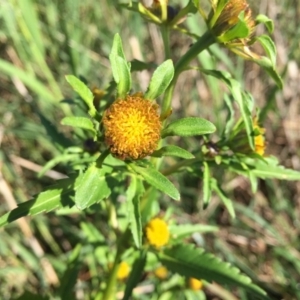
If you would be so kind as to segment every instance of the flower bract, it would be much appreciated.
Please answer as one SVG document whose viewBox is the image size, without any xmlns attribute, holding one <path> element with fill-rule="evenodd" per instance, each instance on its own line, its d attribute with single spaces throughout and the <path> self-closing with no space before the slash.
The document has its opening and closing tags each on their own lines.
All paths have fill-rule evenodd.
<svg viewBox="0 0 300 300">
<path fill-rule="evenodd" d="M 253 43 L 252 39 L 256 24 L 252 16 L 252 12 L 246 0 L 229 0 L 221 10 L 221 11 L 218 10 L 220 1 L 218 1 L 217 5 L 213 5 L 213 9 L 210 18 L 209 25 L 211 29 L 217 40 L 228 48 L 232 51 L 246 59 L 258 59 L 261 57 L 253 52 L 251 50 L 249 46 Z"/>
</svg>

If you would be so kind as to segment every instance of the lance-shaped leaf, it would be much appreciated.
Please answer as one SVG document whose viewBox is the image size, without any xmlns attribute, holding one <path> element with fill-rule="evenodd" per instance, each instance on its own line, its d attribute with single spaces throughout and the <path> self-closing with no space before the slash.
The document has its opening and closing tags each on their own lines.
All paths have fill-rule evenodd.
<svg viewBox="0 0 300 300">
<path fill-rule="evenodd" d="M 168 136 L 192 136 L 208 134 L 213 133 L 216 129 L 215 125 L 208 121 L 204 119 L 195 117 L 187 117 L 189 118 L 184 118 L 176 120 L 167 125 L 162 131 L 161 135 L 163 139 L 164 138 Z"/>
<path fill-rule="evenodd" d="M 130 64 L 128 63 L 122 58 L 118 56 L 114 55 L 110 55 L 109 57 L 110 59 L 113 75 L 115 81 L 117 85 L 117 89 L 118 97 L 123 98 L 127 95 L 131 88 Z"/>
<path fill-rule="evenodd" d="M 109 57 L 112 69 L 113 76 L 117 86 L 118 97 L 124 98 L 127 94 L 131 88 L 131 84 L 130 65 L 126 60 L 124 53 L 121 39 L 118 33 L 114 37 L 114 39 L 112 49 L 110 54 Z"/>
<path fill-rule="evenodd" d="M 228 94 L 225 94 L 224 97 L 224 101 L 227 106 L 229 112 L 228 115 L 226 122 L 226 123 L 223 134 L 221 135 L 224 137 L 228 137 L 232 129 L 233 125 L 235 121 L 235 111 L 233 107 L 232 99 L 230 98 Z"/>
<path fill-rule="evenodd" d="M 225 193 L 219 185 L 216 179 L 215 178 L 211 178 L 211 187 L 213 191 L 215 191 L 222 201 L 227 209 L 229 213 L 232 218 L 235 218 L 235 213 L 232 201 L 227 197 Z"/>
<path fill-rule="evenodd" d="M 172 60 L 169 59 L 163 63 L 157 68 L 153 74 L 152 78 L 151 78 L 149 86 L 145 94 L 145 99 L 153 100 L 155 99 L 162 94 L 166 90 L 174 76 L 174 68 Z"/>
<path fill-rule="evenodd" d="M 117 32 L 114 36 L 113 44 L 110 55 L 115 55 L 120 57 L 126 60 L 126 58 L 124 52 L 121 38 L 119 34 Z"/>
<path fill-rule="evenodd" d="M 71 207 L 75 204 L 74 203 L 71 198 L 74 194 L 74 191 L 77 187 L 75 182 L 74 186 L 74 178 L 69 178 L 61 180 L 55 185 L 48 187 L 46 191 L 44 191 L 37 195 L 31 200 L 25 202 L 18 205 L 18 207 L 0 217 L 0 227 L 12 222 L 22 217 L 31 215 L 35 215 L 44 212 L 48 212 L 57 208 L 66 207 L 66 206 Z"/>
<path fill-rule="evenodd" d="M 255 19 L 255 20 L 257 23 L 261 23 L 265 25 L 268 30 L 268 31 L 270 34 L 273 33 L 274 29 L 274 24 L 273 20 L 262 14 L 259 14 Z"/>
<path fill-rule="evenodd" d="M 274 65 L 270 58 L 264 56 L 259 59 L 253 59 L 254 63 L 255 62 L 265 70 L 271 77 L 276 83 L 279 88 L 282 89 L 283 87 L 283 83 L 281 78 L 274 67 Z"/>
<path fill-rule="evenodd" d="M 140 208 L 140 197 L 144 192 L 144 188 L 142 182 L 136 176 L 132 176 L 130 184 L 126 192 L 127 198 L 128 209 L 129 221 L 130 227 L 134 242 L 137 248 L 141 248 L 142 242 L 142 228 Z"/>
<path fill-rule="evenodd" d="M 111 188 L 109 182 L 111 180 L 114 178 L 108 174 L 108 170 L 105 168 L 98 168 L 94 162 L 85 172 L 81 177 L 76 180 L 76 185 L 78 185 L 78 188 L 75 194 L 75 203 L 78 208 L 82 210 L 108 197 L 111 193 Z"/>
<path fill-rule="evenodd" d="M 264 160 L 255 160 L 250 158 L 245 160 L 245 162 L 249 168 L 249 172 L 250 172 L 255 176 L 264 179 L 270 178 L 274 178 L 282 180 L 300 180 L 300 172 L 298 171 L 286 168 L 284 166 L 278 165 L 278 161 L 277 158 L 271 156 L 271 157 L 264 158 Z"/>
<path fill-rule="evenodd" d="M 174 185 L 170 182 L 168 178 L 167 178 L 158 171 L 155 169 L 151 167 L 144 168 L 133 164 L 130 164 L 130 166 L 134 171 L 142 176 L 145 180 L 148 183 L 157 189 L 163 192 L 175 200 L 179 200 L 180 199 L 180 195 L 178 191 Z"/>
<path fill-rule="evenodd" d="M 92 131 L 95 135 L 96 132 L 94 128 L 93 122 L 89 119 L 84 117 L 66 117 L 62 119 L 61 122 L 62 125 L 66 125 L 74 127 L 78 127 L 84 129 Z"/>
<path fill-rule="evenodd" d="M 88 113 L 89 113 L 91 117 L 95 117 L 97 113 L 95 108 L 93 102 L 94 97 L 92 93 L 89 89 L 81 80 L 76 77 L 72 75 L 67 75 L 66 78 L 67 82 L 69 83 L 75 92 L 79 94 L 79 95 L 84 101 L 88 107 Z"/>
<path fill-rule="evenodd" d="M 193 154 L 182 148 L 174 145 L 168 145 L 170 146 L 165 146 L 153 152 L 151 156 L 155 157 L 170 156 L 178 157 L 186 159 L 191 159 L 196 157 Z"/>
<path fill-rule="evenodd" d="M 256 36 L 256 40 L 260 42 L 272 64 L 274 69 L 275 69 L 276 63 L 276 57 L 277 53 L 275 45 L 272 39 L 267 35 L 262 35 L 257 37 Z"/>
<path fill-rule="evenodd" d="M 214 281 L 220 284 L 227 284 L 242 287 L 255 294 L 258 295 L 264 299 L 268 299 L 265 292 L 260 288 L 251 282 L 250 278 L 240 273 L 240 271 L 226 262 L 221 261 L 220 259 L 209 253 L 207 253 L 201 248 L 196 248 L 192 245 L 188 244 L 180 244 L 164 250 L 156 254 L 160 261 L 171 271 L 187 277 L 193 277 L 199 279 L 206 280 L 210 282 Z"/>
</svg>

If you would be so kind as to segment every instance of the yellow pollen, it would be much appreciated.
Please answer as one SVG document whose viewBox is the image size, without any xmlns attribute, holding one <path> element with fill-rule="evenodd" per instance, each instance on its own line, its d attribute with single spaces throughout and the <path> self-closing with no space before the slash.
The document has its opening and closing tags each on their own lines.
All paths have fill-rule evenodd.
<svg viewBox="0 0 300 300">
<path fill-rule="evenodd" d="M 146 99 L 142 98 L 140 94 L 136 94 L 131 96 L 127 96 L 126 99 L 118 99 L 107 109 L 104 115 L 103 120 L 105 139 L 106 143 L 109 147 L 112 154 L 118 158 L 123 159 L 139 159 L 151 154 L 156 148 L 160 137 L 161 123 L 158 111 L 158 105 L 153 103 Z"/>
</svg>

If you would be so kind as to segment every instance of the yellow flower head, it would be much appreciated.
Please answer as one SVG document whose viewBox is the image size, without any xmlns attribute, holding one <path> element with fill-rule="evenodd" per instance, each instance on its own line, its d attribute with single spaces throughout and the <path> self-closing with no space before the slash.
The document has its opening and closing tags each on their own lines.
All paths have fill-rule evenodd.
<svg viewBox="0 0 300 300">
<path fill-rule="evenodd" d="M 157 268 L 154 272 L 154 274 L 157 278 L 162 280 L 167 278 L 168 272 L 167 268 L 163 267 L 165 266 L 161 266 Z"/>
<path fill-rule="evenodd" d="M 259 126 L 257 118 L 255 118 L 254 121 L 254 129 L 256 134 L 254 138 L 255 150 L 256 153 L 262 156 L 264 155 L 266 146 L 265 143 L 264 132 L 265 134 L 265 129 Z"/>
<path fill-rule="evenodd" d="M 159 218 L 153 218 L 147 225 L 145 230 L 146 232 L 146 236 L 149 243 L 151 245 L 158 248 L 163 246 L 167 244 L 169 240 L 170 235 L 168 227 L 166 222 L 163 220 Z"/>
<path fill-rule="evenodd" d="M 117 99 L 105 112 L 102 120 L 104 127 L 105 142 L 110 149 L 110 152 L 116 157 L 123 160 L 128 159 L 139 159 L 150 155 L 156 148 L 160 139 L 161 123 L 158 109 L 158 105 L 146 99 L 145 100 L 140 93 L 133 95 L 129 95 L 124 99 Z"/>
<path fill-rule="evenodd" d="M 188 284 L 189 288 L 196 291 L 197 290 L 201 290 L 203 286 L 203 282 L 202 281 L 195 278 L 189 278 L 188 280 Z"/>
<path fill-rule="evenodd" d="M 117 273 L 117 277 L 119 280 L 123 280 L 127 278 L 129 274 L 130 270 L 130 268 L 128 264 L 129 263 L 127 263 L 123 261 L 123 262 L 120 263 L 119 268 Z"/>
</svg>

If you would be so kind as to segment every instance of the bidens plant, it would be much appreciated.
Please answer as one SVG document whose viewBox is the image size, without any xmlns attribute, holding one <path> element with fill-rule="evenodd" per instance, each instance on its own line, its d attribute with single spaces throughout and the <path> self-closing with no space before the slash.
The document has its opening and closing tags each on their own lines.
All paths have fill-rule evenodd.
<svg viewBox="0 0 300 300">
<path fill-rule="evenodd" d="M 152 71 L 151 64 L 126 60 L 120 35 L 115 35 L 109 57 L 113 79 L 111 85 L 104 91 L 97 88 L 90 89 L 83 81 L 70 74 L 66 79 L 76 94 L 76 102 L 83 110 L 80 115 L 64 117 L 60 124 L 73 127 L 76 134 L 85 135 L 85 146 L 67 148 L 44 167 L 42 174 L 59 162 L 70 163 L 73 172 L 67 177 L 0 218 L 0 227 L 23 216 L 37 214 L 57 209 L 69 214 L 76 213 L 87 219 L 89 215 L 97 215 L 104 219 L 107 226 L 101 235 L 95 218 L 91 217 L 91 221 L 80 225 L 87 238 L 79 241 L 70 260 L 70 266 L 76 261 L 85 262 L 85 255 L 90 255 L 88 263 L 94 259 L 94 252 L 100 262 L 94 270 L 101 283 L 93 290 L 92 299 L 98 299 L 131 299 L 136 286 L 148 279 L 154 287 L 151 291 L 157 298 L 178 299 L 178 289 L 186 297 L 206 297 L 202 289 L 214 282 L 229 287 L 238 287 L 237 294 L 244 299 L 268 298 L 267 293 L 239 270 L 210 253 L 204 247 L 196 247 L 190 240 L 191 233 L 216 231 L 216 227 L 197 224 L 178 224 L 172 216 L 173 212 L 181 209 L 173 200 L 180 201 L 182 188 L 178 182 L 179 177 L 188 174 L 202 183 L 201 202 L 203 209 L 208 208 L 214 192 L 233 220 L 235 216 L 235 204 L 223 189 L 227 173 L 241 175 L 250 180 L 253 192 L 257 191 L 258 179 L 273 178 L 292 180 L 300 180 L 300 173 L 279 166 L 276 158 L 266 155 L 265 129 L 261 126 L 259 111 L 255 105 L 255 100 L 228 71 L 190 65 L 197 56 L 212 45 L 216 44 L 262 66 L 280 88 L 282 83 L 275 67 L 276 49 L 269 35 L 255 37 L 255 26 L 262 22 L 271 33 L 273 26 L 271 20 L 263 16 L 254 17 L 249 5 L 246 0 L 211 0 L 208 13 L 201 1 L 190 1 L 181 9 L 176 9 L 167 1 L 154 1 L 149 5 L 131 1 L 117 5 L 136 12 L 148 21 L 155 23 L 161 31 L 164 44 L 165 61 L 156 67 L 145 91 L 133 90 L 131 72 L 147 69 Z M 213 123 L 196 115 L 177 118 L 172 113 L 173 93 L 179 77 L 188 69 L 197 70 L 201 76 L 217 78 L 226 88 L 223 99 L 227 114 L 227 119 L 218 131 Z M 173 29 L 195 39 L 192 45 L 174 64 L 168 36 Z M 190 32 L 182 25 L 188 14 L 197 14 L 204 19 L 207 28 L 202 37 Z M 258 41 L 265 50 L 266 56 L 256 54 L 251 47 Z M 188 147 L 191 139 L 198 142 L 196 148 Z M 167 280 L 168 284 L 159 286 L 158 280 Z M 160 200 L 164 201 L 165 211 L 161 211 Z M 67 270 L 64 279 L 72 272 Z"/>
</svg>

